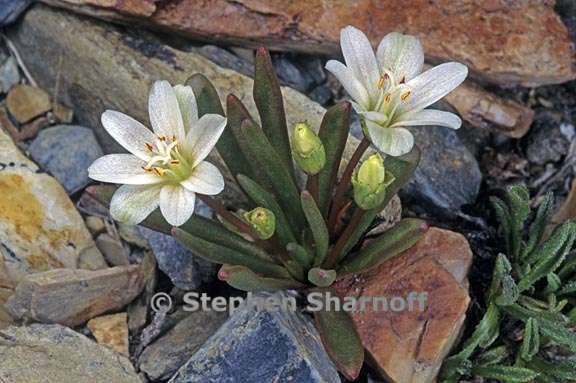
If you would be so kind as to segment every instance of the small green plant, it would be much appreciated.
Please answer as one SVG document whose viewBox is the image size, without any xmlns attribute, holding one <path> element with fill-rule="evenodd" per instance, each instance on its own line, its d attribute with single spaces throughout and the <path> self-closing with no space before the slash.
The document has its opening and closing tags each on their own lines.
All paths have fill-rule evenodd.
<svg viewBox="0 0 576 383">
<path fill-rule="evenodd" d="M 472 334 L 463 344 L 460 351 L 446 360 L 443 367 L 444 382 L 457 382 L 462 376 L 476 376 L 506 382 L 564 382 L 576 379 L 576 361 L 551 356 L 546 352 L 554 346 L 557 350 L 565 350 L 573 355 L 576 351 L 576 334 L 569 329 L 576 324 L 576 255 L 573 250 L 576 237 L 576 223 L 572 221 L 565 222 L 554 229 L 549 237 L 545 238 L 548 220 L 553 204 L 552 195 L 546 196 L 535 212 L 531 211 L 529 193 L 526 187 L 517 185 L 508 189 L 504 200 L 494 197 L 491 201 L 500 225 L 506 253 L 496 257 L 491 284 L 486 294 L 486 311 Z"/>
<path fill-rule="evenodd" d="M 328 65 L 355 99 L 354 103 L 342 102 L 327 110 L 319 127 L 311 127 L 305 121 L 288 128 L 280 86 L 267 51 L 259 48 L 256 55 L 253 97 L 259 116 L 257 121 L 237 97 L 231 94 L 226 98 L 226 114 L 215 88 L 205 76 L 196 73 L 183 85 L 172 86 L 165 81 L 154 83 L 149 101 L 149 111 L 153 132 L 123 113 L 106 111 L 102 119 L 103 127 L 132 154 L 110 154 L 96 161 L 89 169 L 90 177 L 100 181 L 125 184 L 117 190 L 101 186 L 89 189 L 93 196 L 110 207 L 112 217 L 133 224 L 141 224 L 174 236 L 196 255 L 222 265 L 218 277 L 234 287 L 246 291 L 272 291 L 282 289 L 299 289 L 304 295 L 308 291 L 328 290 L 337 280 L 375 267 L 413 246 L 429 227 L 419 219 L 404 219 L 363 247 L 365 235 L 396 193 L 410 178 L 418 165 L 420 154 L 411 134 L 404 126 L 434 124 L 458 129 L 462 121 L 451 113 L 424 109 L 461 84 L 467 73 L 466 66 L 456 63 L 446 63 L 423 73 L 423 49 L 416 38 L 395 34 L 382 40 L 377 58 L 366 36 L 355 28 L 347 27 L 342 31 L 342 48 L 348 66 L 332 61 Z M 364 360 L 364 349 L 350 317 L 343 311 L 322 311 L 314 313 L 317 326 L 327 351 L 343 374 L 353 380 L 358 376 Z M 239 206 L 226 207 L 212 197 L 225 189 L 224 177 L 217 167 L 205 160 L 215 146 L 231 177 L 249 200 L 249 211 L 241 211 Z M 352 104 L 360 115 L 366 136 L 359 144 L 347 163 L 342 158 L 349 135 Z M 192 214 L 196 197 L 216 211 L 219 222 Z M 361 159 L 372 145 L 379 151 Z"/>
</svg>

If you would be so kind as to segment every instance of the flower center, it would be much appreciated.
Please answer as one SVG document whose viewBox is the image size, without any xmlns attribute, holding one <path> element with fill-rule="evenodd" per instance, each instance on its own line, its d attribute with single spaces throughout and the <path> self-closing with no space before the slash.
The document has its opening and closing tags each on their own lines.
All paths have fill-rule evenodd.
<svg viewBox="0 0 576 383">
<path fill-rule="evenodd" d="M 146 143 L 146 151 L 150 154 L 150 158 L 146 165 L 142 167 L 144 171 L 156 174 L 157 176 L 171 178 L 175 180 L 181 180 L 190 176 L 192 170 L 188 162 L 181 153 L 179 149 L 179 144 L 175 136 L 168 138 L 163 135 L 158 135 L 153 143 Z"/>
<path fill-rule="evenodd" d="M 407 102 L 411 94 L 411 89 L 406 84 L 405 77 L 403 76 L 399 79 L 390 71 L 384 68 L 384 72 L 378 80 L 376 86 L 379 91 L 379 96 L 373 109 L 387 116 L 386 123 L 385 125 L 388 126 L 392 124 L 394 119 L 394 115 L 399 105 Z"/>
</svg>

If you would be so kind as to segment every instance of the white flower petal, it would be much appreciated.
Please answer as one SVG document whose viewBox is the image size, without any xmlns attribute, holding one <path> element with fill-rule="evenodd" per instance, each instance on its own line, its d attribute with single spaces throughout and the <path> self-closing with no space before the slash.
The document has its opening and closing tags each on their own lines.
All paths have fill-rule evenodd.
<svg viewBox="0 0 576 383">
<path fill-rule="evenodd" d="M 134 155 L 144 160 L 148 159 L 149 155 L 146 149 L 146 143 L 153 143 L 155 138 L 153 132 L 151 131 L 142 124 L 131 117 L 117 111 L 107 110 L 101 115 L 101 121 L 104 128 L 117 142 Z"/>
<path fill-rule="evenodd" d="M 123 185 L 113 195 L 110 205 L 110 212 L 112 217 L 119 222 L 136 225 L 140 223 L 151 213 L 158 207 L 161 185 Z"/>
<path fill-rule="evenodd" d="M 326 65 L 325 68 L 335 76 L 353 100 L 363 108 L 367 110 L 370 106 L 370 97 L 365 87 L 354 75 L 351 69 L 346 67 L 345 65 L 335 60 L 329 60 Z"/>
<path fill-rule="evenodd" d="M 88 169 L 88 173 L 89 177 L 95 180 L 104 182 L 140 185 L 153 184 L 161 182 L 161 178 L 152 173 L 145 172 L 142 167 L 146 165 L 146 162 L 130 154 L 111 154 L 98 158 Z"/>
<path fill-rule="evenodd" d="M 358 114 L 360 114 L 367 120 L 374 121 L 372 122 L 383 124 L 381 123 L 385 123 L 388 119 L 388 118 L 389 117 L 382 113 L 373 111 L 370 111 L 366 112 L 362 112 Z"/>
<path fill-rule="evenodd" d="M 183 140 L 185 136 L 183 121 L 175 91 L 171 85 L 166 81 L 156 81 L 151 88 L 148 105 L 150 120 L 154 132 L 158 135 L 163 135 L 167 137 L 171 137 L 175 135 L 178 140 Z"/>
<path fill-rule="evenodd" d="M 396 80 L 399 81 L 404 77 L 407 82 L 421 73 L 424 61 L 424 52 L 420 42 L 415 36 L 405 35 L 397 32 L 393 32 L 386 35 L 379 44 L 377 51 L 378 62 L 381 68 L 384 68 L 392 72 L 397 76 Z"/>
<path fill-rule="evenodd" d="M 374 146 L 380 151 L 391 156 L 400 156 L 410 152 L 414 144 L 414 138 L 410 131 L 404 128 L 384 128 L 370 121 L 367 121 L 367 129 L 370 137 L 369 137 Z"/>
<path fill-rule="evenodd" d="M 418 126 L 427 125 L 442 126 L 454 129 L 459 129 L 462 123 L 461 118 L 453 113 L 430 109 L 425 109 L 420 111 L 403 114 L 391 127 L 404 126 Z"/>
<path fill-rule="evenodd" d="M 449 63 L 445 63 L 430 69 L 407 82 L 407 86 L 411 93 L 406 103 L 401 105 L 402 111 L 415 111 L 423 109 L 437 101 L 449 93 L 464 81 L 468 72 L 467 66 L 454 62 Z"/>
<path fill-rule="evenodd" d="M 174 86 L 174 90 L 177 98 L 184 126 L 185 132 L 187 132 L 197 123 L 198 119 L 198 115 L 197 102 L 195 96 L 191 87 L 182 85 L 178 85 Z"/>
<path fill-rule="evenodd" d="M 214 195 L 218 194 L 223 190 L 225 185 L 223 176 L 217 167 L 208 162 L 204 161 L 197 165 L 191 177 L 181 182 L 181 185 L 190 191 L 206 195 Z"/>
<path fill-rule="evenodd" d="M 179 185 L 166 185 L 162 187 L 160 194 L 160 209 L 163 215 L 169 224 L 173 226 L 180 226 L 186 222 L 192 215 L 194 211 L 195 201 L 195 193 L 187 190 Z"/>
<path fill-rule="evenodd" d="M 353 26 L 348 26 L 341 30 L 340 38 L 341 48 L 347 67 L 351 69 L 354 76 L 362 82 L 372 98 L 378 97 L 378 90 L 377 86 L 380 76 L 380 72 L 374 51 L 369 40 L 363 32 Z"/>
<path fill-rule="evenodd" d="M 226 118 L 220 115 L 214 114 L 206 114 L 200 118 L 196 124 L 188 133 L 184 147 L 187 153 L 192 155 L 194 161 L 192 165 L 194 167 L 205 159 L 215 146 L 223 132 L 227 122 Z"/>
</svg>

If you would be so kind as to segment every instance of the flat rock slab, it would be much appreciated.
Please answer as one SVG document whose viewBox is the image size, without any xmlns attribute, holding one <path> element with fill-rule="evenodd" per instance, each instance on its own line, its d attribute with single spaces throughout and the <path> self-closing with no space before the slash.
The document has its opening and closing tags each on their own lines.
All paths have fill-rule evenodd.
<svg viewBox="0 0 576 383">
<path fill-rule="evenodd" d="M 31 320 L 44 323 L 56 323 L 72 327 L 84 323 L 88 320 L 109 311 L 121 309 L 139 295 L 144 287 L 146 279 L 139 265 L 130 265 L 110 268 L 96 271 L 65 269 L 52 270 L 27 276 L 16 288 L 13 296 L 8 300 L 6 307 L 14 318 L 20 320 Z"/>
<path fill-rule="evenodd" d="M 227 320 L 227 314 L 214 311 L 196 311 L 198 312 L 185 313 L 186 317 L 179 322 L 164 335 L 150 345 L 146 347 L 140 357 L 140 362 L 139 367 L 148 377 L 152 381 L 169 379 L 175 372 L 191 358 L 194 354 L 219 328 Z"/>
<path fill-rule="evenodd" d="M 441 366 L 443 360 L 455 342 L 463 325 L 469 301 L 466 276 L 472 260 L 472 253 L 466 239 L 460 234 L 432 227 L 417 244 L 407 251 L 377 268 L 366 273 L 358 275 L 338 283 L 337 290 L 341 295 L 357 297 L 402 297 L 406 302 L 409 292 L 427 292 L 424 310 L 421 312 L 417 302 L 411 311 L 407 309 L 397 312 L 367 309 L 353 313 L 352 317 L 362 340 L 364 346 L 381 374 L 392 382 L 401 383 L 426 383 L 433 382 Z"/>
<path fill-rule="evenodd" d="M 42 0 L 47 3 L 64 7 L 83 13 L 114 20 L 131 20 L 198 39 L 250 46 L 266 45 L 278 50 L 291 50 L 309 53 L 339 54 L 339 32 L 345 25 L 353 25 L 367 32 L 375 46 L 387 32 L 396 31 L 416 35 L 421 39 L 429 62 L 458 60 L 469 66 L 475 75 L 489 81 L 507 85 L 516 83 L 528 86 L 558 83 L 575 78 L 574 53 L 569 33 L 549 1 L 500 0 L 485 1 L 475 0 L 467 3 L 444 1 L 440 3 L 426 0 L 412 0 L 408 6 L 404 0 L 391 0 L 384 3 L 370 0 L 300 0 L 287 2 L 283 0 L 218 0 L 206 2 L 194 0 L 167 1 L 155 0 L 137 2 L 116 0 Z"/>
<path fill-rule="evenodd" d="M 58 325 L 45 325 L 35 324 L 27 327 L 10 327 L 0 331 L 0 356 L 0 381 L 4 383 L 78 383 L 82 382 L 99 383 L 142 383 L 128 359 L 109 349 L 66 327 Z"/>
<path fill-rule="evenodd" d="M 25 157 L 14 144 L 8 135 L 0 130 L 0 204 L 0 251 L 8 277 L 14 285 L 29 273 L 39 272 L 57 268 L 85 268 L 94 269 L 106 267 L 104 259 L 97 249 L 90 233 L 87 229 L 82 218 L 62 187 L 54 178 L 39 172 L 38 166 Z"/>
<path fill-rule="evenodd" d="M 246 382 L 273 383 L 304 382 L 311 383 L 340 382 L 337 371 L 322 346 L 319 335 L 311 320 L 296 312 L 270 310 L 259 310 L 253 305 L 235 311 L 230 318 L 178 372 L 169 383 L 223 383 Z"/>
<path fill-rule="evenodd" d="M 25 123 L 51 110 L 52 106 L 49 95 L 43 89 L 27 85 L 15 85 L 10 91 L 7 96 L 7 106 L 10 113 L 19 123 Z"/>
<path fill-rule="evenodd" d="M 128 320 L 127 313 L 119 313 L 117 314 L 99 316 L 88 321 L 87 326 L 98 343 L 108 347 L 125 356 L 129 356 L 129 339 Z"/>
<path fill-rule="evenodd" d="M 50 172 L 64 187 L 70 195 L 86 187 L 90 181 L 87 170 L 90 165 L 98 158 L 102 156 L 103 152 L 99 145 L 93 132 L 90 128 L 71 125 L 60 125 L 41 130 L 28 149 L 32 158 L 46 170 Z"/>
</svg>

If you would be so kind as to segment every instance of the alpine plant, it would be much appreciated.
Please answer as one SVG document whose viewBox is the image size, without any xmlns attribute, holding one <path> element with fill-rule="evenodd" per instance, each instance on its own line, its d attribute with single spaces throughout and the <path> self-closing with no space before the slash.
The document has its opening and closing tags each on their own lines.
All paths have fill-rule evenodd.
<svg viewBox="0 0 576 383">
<path fill-rule="evenodd" d="M 110 205 L 110 212 L 113 218 L 122 222 L 136 224 L 141 222 L 158 207 L 169 224 L 179 226 L 186 222 L 193 214 L 197 194 L 212 195 L 219 194 L 224 188 L 224 179 L 218 168 L 205 160 L 216 144 L 226 125 L 226 118 L 216 114 L 207 114 L 198 119 L 198 110 L 194 94 L 189 86 L 178 85 L 173 88 L 166 80 L 153 83 L 149 98 L 148 107 L 152 131 L 136 120 L 120 112 L 108 110 L 103 113 L 101 120 L 106 131 L 131 154 L 109 154 L 98 159 L 88 168 L 89 176 L 94 180 L 111 183 L 124 184 L 115 192 Z"/>
<path fill-rule="evenodd" d="M 422 73 L 424 61 L 424 53 L 420 42 L 416 37 L 395 32 L 387 34 L 379 44 L 375 55 L 369 40 L 363 32 L 349 25 L 341 31 L 341 49 L 346 64 L 333 60 L 327 62 L 326 69 L 335 75 L 353 100 L 352 105 L 363 121 L 364 133 L 377 150 L 392 156 L 400 156 L 409 152 L 414 144 L 414 136 L 404 127 L 411 126 L 436 125 L 456 129 L 461 126 L 461 119 L 453 113 L 426 108 L 449 93 L 464 81 L 468 73 L 466 65 L 455 62 L 441 64 Z"/>
</svg>

